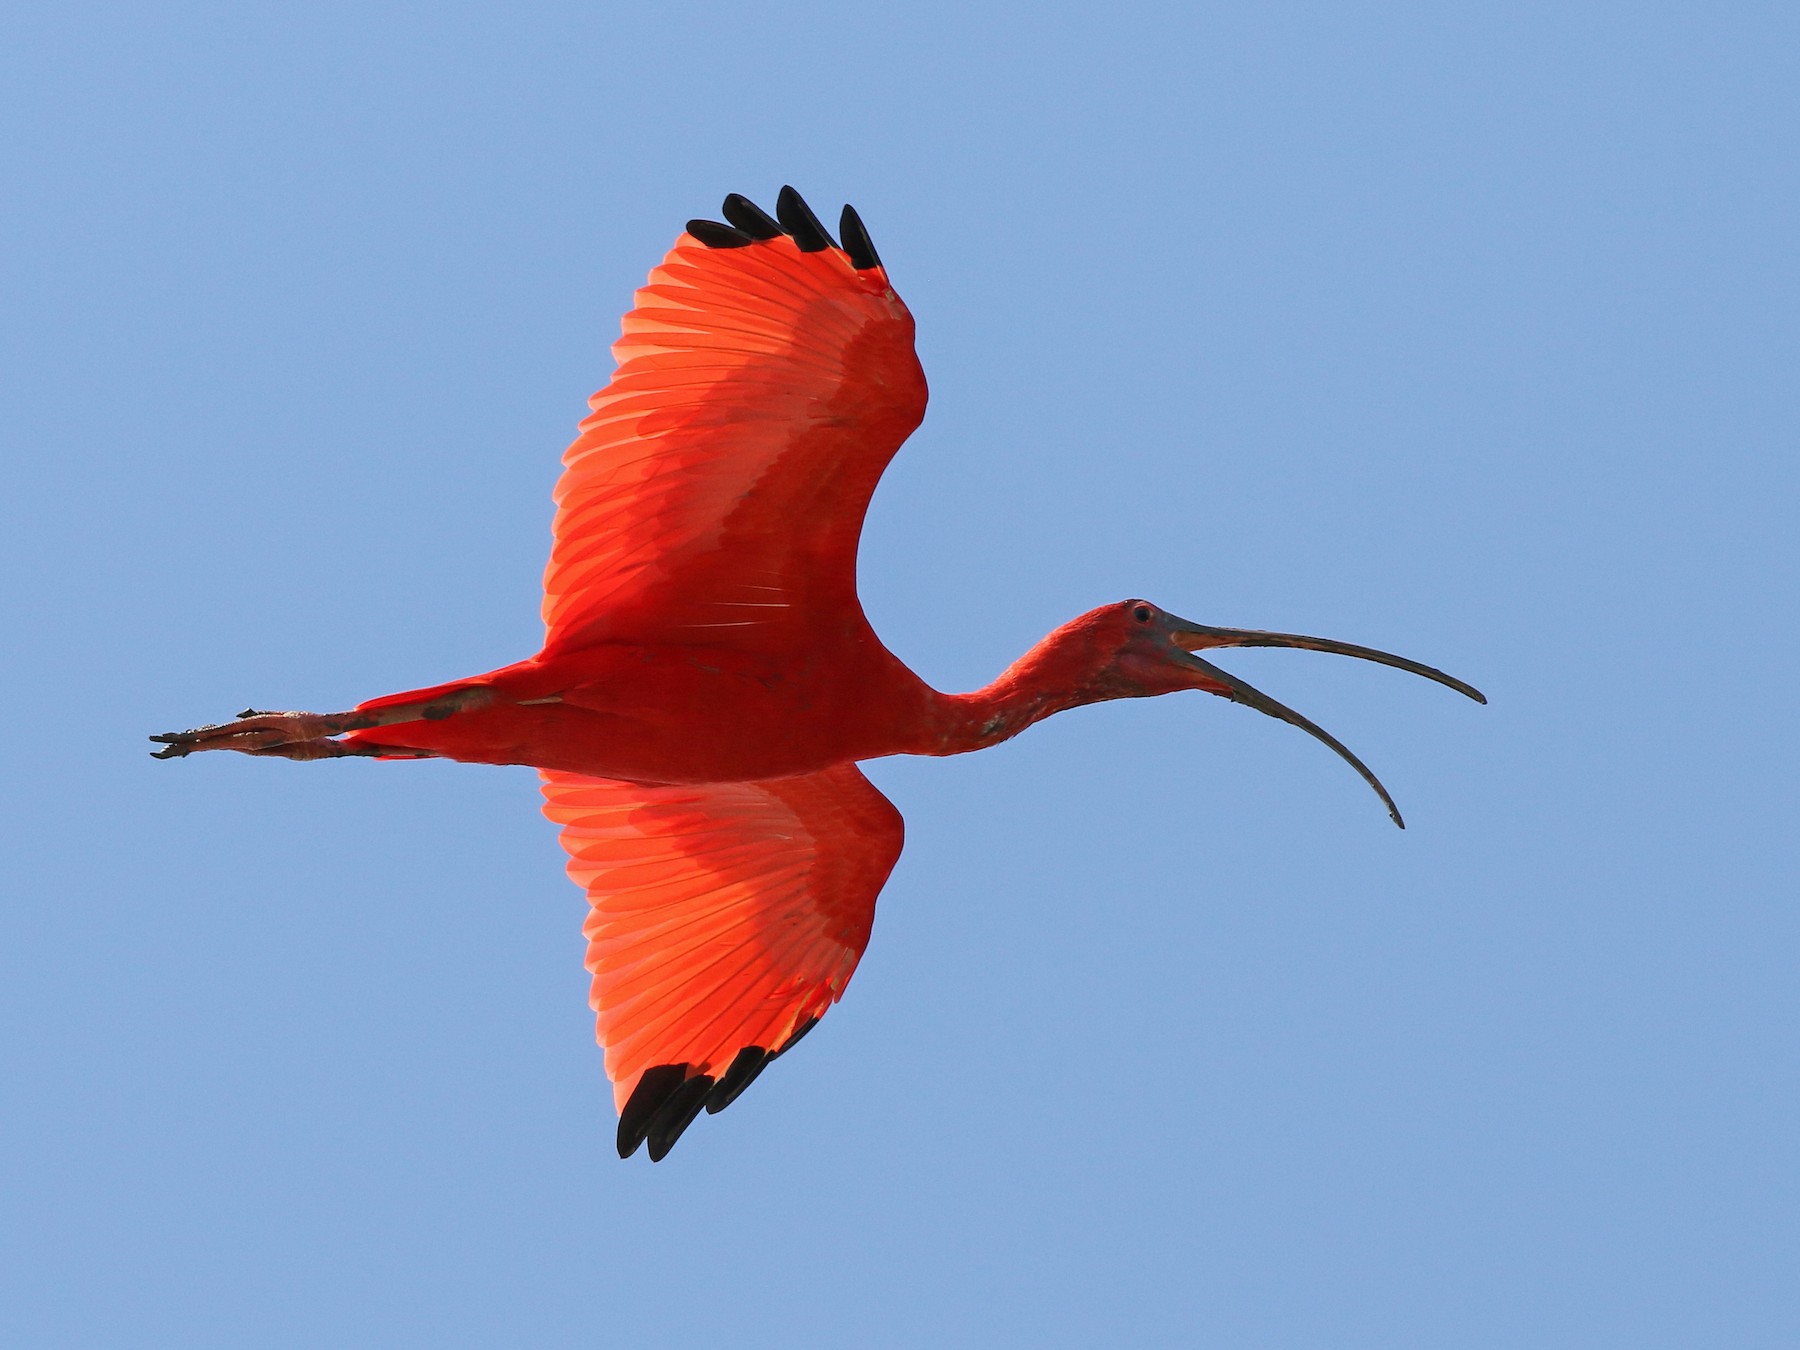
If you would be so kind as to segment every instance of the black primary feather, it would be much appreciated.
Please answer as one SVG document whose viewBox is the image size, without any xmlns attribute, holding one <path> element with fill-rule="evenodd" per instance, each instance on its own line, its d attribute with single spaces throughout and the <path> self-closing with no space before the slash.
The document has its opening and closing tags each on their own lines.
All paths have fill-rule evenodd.
<svg viewBox="0 0 1800 1350">
<path fill-rule="evenodd" d="M 783 233 L 781 225 L 753 202 L 740 194 L 732 193 L 725 198 L 721 208 L 726 220 L 739 230 L 756 240 L 766 240 L 776 238 Z"/>
<path fill-rule="evenodd" d="M 752 236 L 723 223 L 701 219 L 688 221 L 686 228 L 689 234 L 710 248 L 737 248 L 747 246 L 754 242 Z"/>
<path fill-rule="evenodd" d="M 650 1123 L 647 1133 L 649 1159 L 653 1162 L 661 1161 L 700 1112 L 715 1082 L 709 1075 L 699 1075 L 688 1079 L 666 1098 Z"/>
<path fill-rule="evenodd" d="M 849 256 L 855 269 L 866 270 L 882 265 L 864 224 L 853 206 L 845 204 L 840 219 L 840 236 L 844 250 Z"/>
<path fill-rule="evenodd" d="M 733 1102 L 752 1084 L 771 1058 L 766 1050 L 752 1046 L 740 1050 L 708 1095 L 705 1107 L 708 1113 L 717 1113 Z"/>
<path fill-rule="evenodd" d="M 665 1064 L 648 1069 L 643 1073 L 621 1113 L 617 1135 L 617 1147 L 620 1158 L 629 1158 L 643 1142 L 655 1118 L 670 1096 L 683 1086 L 686 1076 L 686 1064 Z"/>
<path fill-rule="evenodd" d="M 817 252 L 834 247 L 834 243 L 811 209 L 797 191 L 790 186 L 784 186 L 779 193 L 777 204 L 777 215 L 783 227 L 802 252 Z"/>
</svg>

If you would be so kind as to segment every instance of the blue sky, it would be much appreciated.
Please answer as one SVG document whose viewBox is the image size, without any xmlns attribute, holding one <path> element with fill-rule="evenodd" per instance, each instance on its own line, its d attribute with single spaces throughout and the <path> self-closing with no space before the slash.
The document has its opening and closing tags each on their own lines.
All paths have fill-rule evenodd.
<svg viewBox="0 0 1800 1350">
<path fill-rule="evenodd" d="M 1796 1149 L 1796 352 L 1800 13 L 1785 5 L 434 6 L 22 6 L 1 20 L 0 433 L 8 450 L 0 593 L 9 640 L 5 938 L 0 952 L 0 1341 L 37 1347 L 1021 1345 L 1788 1347 L 1800 1338 Z M 1080 710 L 977 757 L 873 765 L 910 831 L 851 993 L 802 1047 L 656 1167 L 618 1161 L 580 965 L 582 912 L 528 771 L 425 764 L 150 761 L 142 736 L 256 706 L 324 709 L 493 667 L 532 651 L 553 477 L 632 291 L 686 218 L 792 181 L 825 215 L 855 201 L 918 321 L 933 407 L 876 495 L 862 557 L 865 605 L 889 645 L 941 688 L 979 686 L 1051 626 L 1090 605 L 1137 594 L 1203 622 L 1319 632 L 1436 662 L 1488 690 L 1486 710 L 1395 672 L 1293 651 L 1233 653 L 1222 662 L 1337 732 L 1382 774 L 1409 817 L 1402 835 L 1346 767 L 1294 730 L 1197 694 Z"/>
</svg>

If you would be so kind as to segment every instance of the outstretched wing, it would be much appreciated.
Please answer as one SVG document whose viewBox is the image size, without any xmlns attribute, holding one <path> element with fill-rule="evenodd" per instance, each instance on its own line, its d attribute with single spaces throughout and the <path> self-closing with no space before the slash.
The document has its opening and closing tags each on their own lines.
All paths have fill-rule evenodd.
<svg viewBox="0 0 1800 1350">
<path fill-rule="evenodd" d="M 663 1157 L 703 1106 L 714 1113 L 736 1099 L 768 1062 L 798 1040 L 843 993 L 869 938 L 876 897 L 900 854 L 904 829 L 898 812 L 852 763 L 810 775 L 766 781 L 685 786 L 644 785 L 544 770 L 545 814 L 561 825 L 570 876 L 587 891 L 592 910 L 584 928 L 598 1036 L 621 1115 L 617 1142 L 623 1158 L 647 1138 L 653 1161 Z"/>
<path fill-rule="evenodd" d="M 547 653 L 609 640 L 738 645 L 763 650 L 788 645 L 860 611 L 855 594 L 855 554 L 866 508 L 883 468 L 923 417 L 927 387 L 913 348 L 914 320 L 891 286 L 853 209 L 844 208 L 844 248 L 834 244 L 796 192 L 783 188 L 779 224 L 735 193 L 724 207 L 734 226 L 694 221 L 639 291 L 613 352 L 619 364 L 564 458 L 543 607 Z"/>
</svg>

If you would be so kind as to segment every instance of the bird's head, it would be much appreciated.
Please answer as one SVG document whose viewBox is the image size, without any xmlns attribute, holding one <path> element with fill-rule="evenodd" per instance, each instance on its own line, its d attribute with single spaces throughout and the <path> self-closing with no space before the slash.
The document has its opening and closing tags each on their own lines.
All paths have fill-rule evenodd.
<svg viewBox="0 0 1800 1350">
<path fill-rule="evenodd" d="M 1196 654 L 1211 649 L 1233 647 L 1286 647 L 1344 655 L 1388 665 L 1436 681 L 1484 704 L 1487 700 L 1477 689 L 1439 670 L 1393 654 L 1363 646 L 1305 635 L 1215 627 L 1180 618 L 1143 599 L 1132 599 L 1091 611 L 1064 628 L 1087 650 L 1096 668 L 1089 678 L 1092 695 L 1103 699 L 1150 696 L 1193 688 L 1221 696 L 1298 727 L 1330 747 L 1357 770 L 1382 799 L 1397 825 L 1404 825 L 1390 795 L 1370 770 L 1343 744 L 1308 719 Z"/>
</svg>

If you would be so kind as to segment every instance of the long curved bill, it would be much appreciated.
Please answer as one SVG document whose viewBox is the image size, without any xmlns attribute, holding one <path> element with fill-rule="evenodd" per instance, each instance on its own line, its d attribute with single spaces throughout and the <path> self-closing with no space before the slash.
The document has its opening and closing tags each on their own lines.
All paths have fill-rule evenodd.
<svg viewBox="0 0 1800 1350">
<path fill-rule="evenodd" d="M 1349 763 L 1381 799 L 1395 825 L 1404 829 L 1404 821 L 1390 794 L 1369 768 L 1347 747 L 1310 720 L 1234 676 L 1192 653 L 1222 647 L 1287 647 L 1350 656 L 1397 668 L 1436 681 L 1484 705 L 1488 701 L 1478 689 L 1433 667 L 1373 648 L 1316 637 L 1264 631 L 1221 628 L 1175 619 L 1169 635 L 1171 640 L 1188 654 L 1184 662 L 1222 689 L 1212 691 L 1301 729 L 1324 744 Z"/>
</svg>

